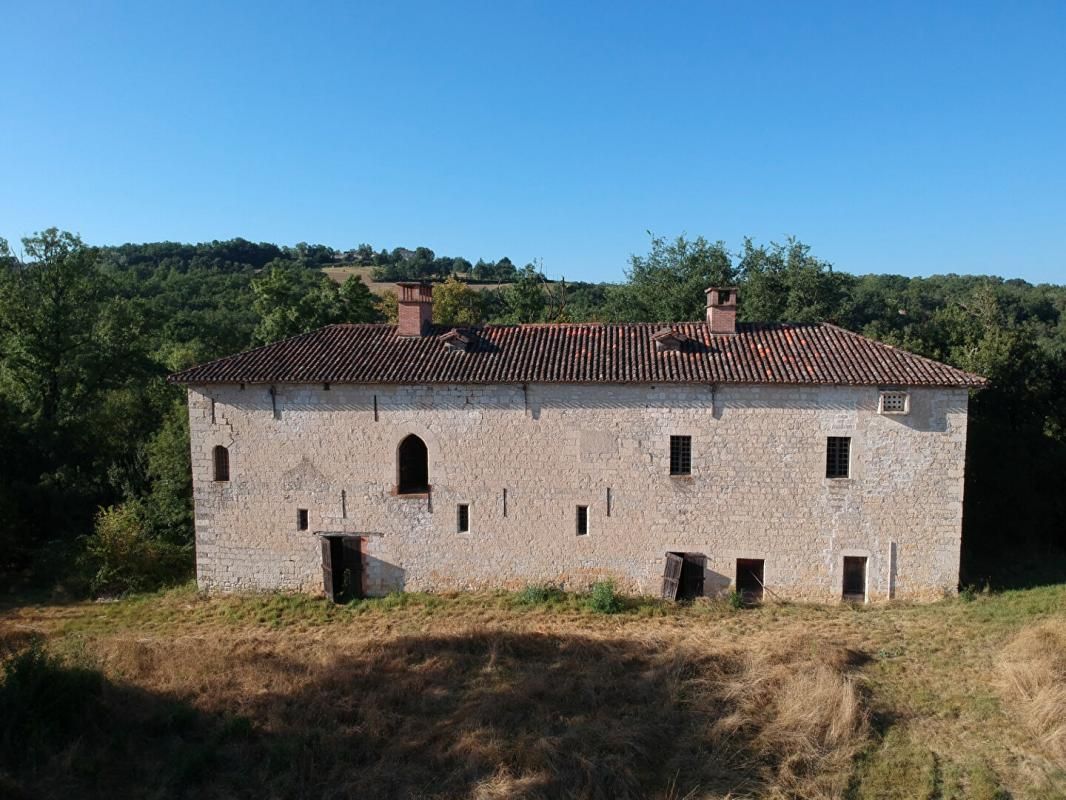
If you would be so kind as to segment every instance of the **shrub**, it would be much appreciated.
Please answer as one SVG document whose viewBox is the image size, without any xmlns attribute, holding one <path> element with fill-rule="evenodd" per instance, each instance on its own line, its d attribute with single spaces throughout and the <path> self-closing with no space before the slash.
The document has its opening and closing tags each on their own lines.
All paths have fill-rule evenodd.
<svg viewBox="0 0 1066 800">
<path fill-rule="evenodd" d="M 541 605 L 564 599 L 565 594 L 559 587 L 549 584 L 537 584 L 535 585 L 529 585 L 516 595 L 516 600 L 519 604 L 526 605 Z"/>
<path fill-rule="evenodd" d="M 622 599 L 617 593 L 613 580 L 604 580 L 594 584 L 591 589 L 588 600 L 588 608 L 601 613 L 612 614 L 620 612 L 623 608 Z"/>
<path fill-rule="evenodd" d="M 84 547 L 81 564 L 88 577 L 90 591 L 95 594 L 105 593 L 118 594 L 155 589 L 186 579 L 191 566 L 191 547 L 164 541 L 147 533 L 142 517 L 140 505 L 134 500 L 120 505 L 99 509 L 93 534 L 83 538 Z"/>
<path fill-rule="evenodd" d="M 732 589 L 727 596 L 727 601 L 730 607 L 736 610 L 743 609 L 745 605 L 743 595 L 735 589 Z"/>
<path fill-rule="evenodd" d="M 16 769 L 48 757 L 49 751 L 75 735 L 78 721 L 100 694 L 102 680 L 99 673 L 88 669 L 67 667 L 45 651 L 40 640 L 35 640 L 5 663 L 0 684 L 0 763 Z"/>
</svg>

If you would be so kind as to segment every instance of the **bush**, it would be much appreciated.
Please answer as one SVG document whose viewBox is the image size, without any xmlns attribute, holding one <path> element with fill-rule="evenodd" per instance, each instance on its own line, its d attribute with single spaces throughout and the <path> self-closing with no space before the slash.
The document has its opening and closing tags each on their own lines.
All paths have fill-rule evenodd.
<svg viewBox="0 0 1066 800">
<path fill-rule="evenodd" d="M 539 584 L 535 585 L 529 585 L 516 595 L 516 600 L 519 604 L 526 605 L 541 605 L 560 600 L 565 599 L 565 594 L 559 587 L 549 584 Z"/>
<path fill-rule="evenodd" d="M 35 760 L 47 758 L 51 750 L 74 736 L 78 721 L 99 696 L 103 680 L 99 673 L 88 669 L 67 667 L 45 651 L 40 640 L 34 640 L 29 646 L 6 662 L 0 682 L 0 763 L 15 769 L 31 765 Z"/>
<path fill-rule="evenodd" d="M 157 589 L 186 579 L 191 567 L 191 546 L 170 543 L 148 534 L 142 518 L 142 508 L 137 502 L 131 501 L 121 505 L 102 508 L 98 513 L 93 534 L 83 538 L 84 548 L 81 563 L 88 578 L 90 591 L 95 594 L 105 593 L 116 594 Z"/>
<path fill-rule="evenodd" d="M 743 595 L 735 589 L 730 591 L 727 597 L 727 601 L 731 608 L 738 610 L 743 609 L 745 606 Z"/>
<path fill-rule="evenodd" d="M 617 592 L 613 581 L 607 580 L 595 583 L 591 589 L 588 600 L 588 608 L 601 613 L 612 614 L 620 612 L 623 607 L 622 600 Z"/>
</svg>

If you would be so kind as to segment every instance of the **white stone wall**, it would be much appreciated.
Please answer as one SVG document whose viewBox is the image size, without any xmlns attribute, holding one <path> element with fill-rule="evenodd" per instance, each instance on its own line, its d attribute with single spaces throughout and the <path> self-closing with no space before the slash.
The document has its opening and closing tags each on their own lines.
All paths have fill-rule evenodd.
<svg viewBox="0 0 1066 800">
<path fill-rule="evenodd" d="M 877 388 L 534 385 L 528 386 L 277 386 L 248 385 L 195 387 L 189 392 L 199 584 L 207 590 L 292 589 L 322 591 L 318 532 L 352 532 L 365 536 L 364 587 L 369 592 L 520 586 L 547 580 L 578 588 L 609 575 L 628 591 L 657 594 L 667 551 L 705 553 L 707 593 L 724 589 L 734 581 L 736 558 L 764 558 L 766 587 L 782 598 L 836 600 L 841 594 L 843 556 L 867 555 L 869 599 L 936 597 L 955 590 L 958 578 L 968 392 L 954 389 L 912 389 L 908 416 L 880 416 Z M 397 445 L 412 432 L 428 444 L 431 496 L 395 497 Z M 852 436 L 850 479 L 825 479 L 826 436 Z M 692 435 L 692 477 L 669 476 L 669 435 Z M 230 448 L 230 482 L 213 482 L 211 454 L 215 444 Z M 576 505 L 590 506 L 590 535 L 575 536 Z M 456 503 L 469 503 L 471 532 L 456 533 Z M 309 531 L 297 531 L 297 508 L 310 510 Z"/>
</svg>

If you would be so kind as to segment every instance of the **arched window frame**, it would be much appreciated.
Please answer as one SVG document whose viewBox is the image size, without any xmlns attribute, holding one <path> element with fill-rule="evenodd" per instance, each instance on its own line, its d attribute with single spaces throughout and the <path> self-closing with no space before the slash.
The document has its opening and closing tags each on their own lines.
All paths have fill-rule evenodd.
<svg viewBox="0 0 1066 800">
<path fill-rule="evenodd" d="M 230 461 L 228 448 L 221 445 L 217 445 L 213 448 L 212 455 L 213 479 L 216 482 L 228 482 L 230 479 Z"/>
<path fill-rule="evenodd" d="M 428 445 L 419 435 L 412 433 L 404 437 L 397 446 L 396 455 L 396 485 L 395 494 L 400 495 L 422 495 L 430 492 Z M 421 446 L 420 452 L 411 453 L 408 448 Z M 410 464 L 406 461 L 411 458 L 422 459 L 421 465 L 416 461 Z"/>
</svg>

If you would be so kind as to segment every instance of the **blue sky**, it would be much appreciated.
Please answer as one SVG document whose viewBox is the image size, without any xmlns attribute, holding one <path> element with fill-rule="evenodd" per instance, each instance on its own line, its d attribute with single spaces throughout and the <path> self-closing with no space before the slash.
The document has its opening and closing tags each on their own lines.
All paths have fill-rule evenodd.
<svg viewBox="0 0 1066 800">
<path fill-rule="evenodd" d="M 440 254 L 542 261 L 546 273 L 574 280 L 620 280 L 629 254 L 647 250 L 647 233 L 704 235 L 738 248 L 745 234 L 767 243 L 795 235 L 842 271 L 910 274 L 985 273 L 1064 283 L 1066 275 L 1066 2 L 456 3 L 59 3 L 0 0 L 0 234 L 11 240 L 51 225 L 80 232 L 90 243 L 227 238 L 385 247 L 427 245 Z"/>
</svg>

